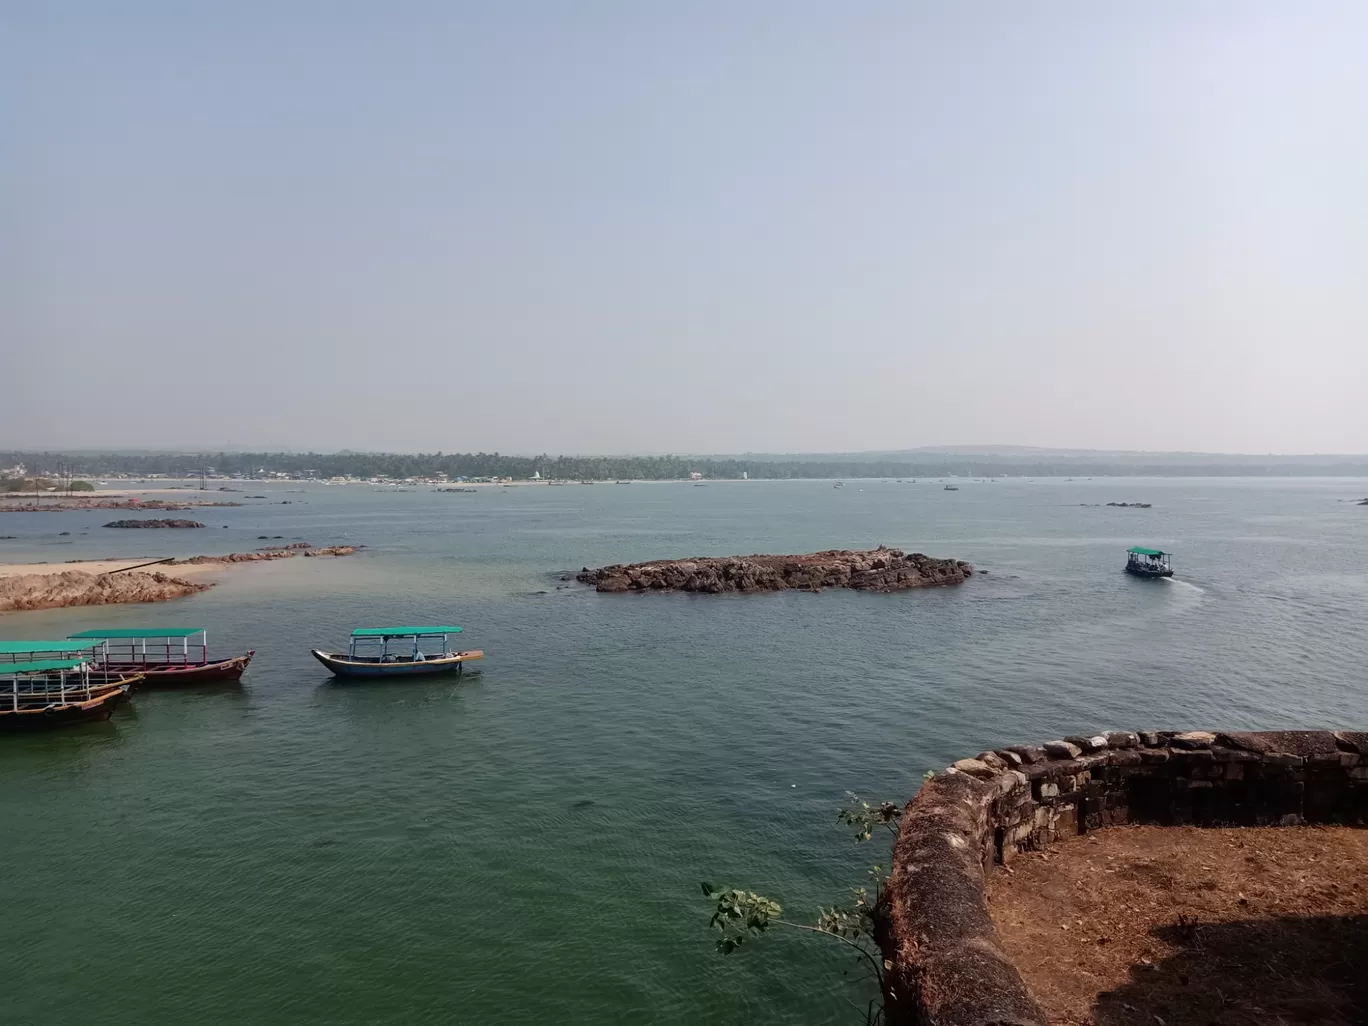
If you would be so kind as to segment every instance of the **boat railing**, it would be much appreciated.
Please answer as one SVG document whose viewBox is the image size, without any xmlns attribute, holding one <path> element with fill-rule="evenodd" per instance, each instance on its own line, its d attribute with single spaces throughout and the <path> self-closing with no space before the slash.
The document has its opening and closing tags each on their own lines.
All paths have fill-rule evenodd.
<svg viewBox="0 0 1368 1026">
<path fill-rule="evenodd" d="M 125 678 L 95 681 L 87 671 L 76 673 L 61 672 L 53 674 L 12 675 L 0 689 L 0 701 L 6 700 L 12 711 L 18 711 L 22 700 L 25 707 L 32 707 L 36 699 L 47 699 L 47 705 L 64 705 L 76 702 L 89 701 L 125 684 Z"/>
</svg>

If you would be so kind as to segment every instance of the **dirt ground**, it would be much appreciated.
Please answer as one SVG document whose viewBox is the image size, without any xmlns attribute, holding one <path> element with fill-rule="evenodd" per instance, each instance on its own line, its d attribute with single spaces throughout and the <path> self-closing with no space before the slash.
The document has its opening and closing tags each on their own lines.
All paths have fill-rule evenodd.
<svg viewBox="0 0 1368 1026">
<path fill-rule="evenodd" d="M 1368 1023 L 1368 830 L 1340 827 L 1200 829 L 1137 826 L 1113 828 L 1067 840 L 1046 852 L 1024 854 L 989 874 L 989 903 L 1003 946 L 1056 1026 L 1275 1026 L 1282 1024 L 1341 1026 Z"/>
</svg>

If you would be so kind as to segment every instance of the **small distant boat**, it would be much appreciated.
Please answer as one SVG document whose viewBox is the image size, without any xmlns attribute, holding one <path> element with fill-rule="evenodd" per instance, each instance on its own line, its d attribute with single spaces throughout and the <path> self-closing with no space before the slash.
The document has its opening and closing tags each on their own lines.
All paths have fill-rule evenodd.
<svg viewBox="0 0 1368 1026">
<path fill-rule="evenodd" d="M 140 674 L 144 679 L 143 688 L 239 681 L 255 653 L 255 649 L 227 659 L 210 660 L 207 647 L 207 631 L 203 628 L 145 627 L 141 628 L 93 629 L 72 635 L 71 639 L 99 646 L 92 661 L 93 667 L 106 674 Z"/>
<path fill-rule="evenodd" d="M 92 673 L 90 664 L 80 659 L 50 659 L 0 664 L 0 731 L 50 728 L 83 722 L 106 720 L 125 699 L 133 686 L 141 680 L 141 675 L 122 676 L 112 680 L 102 673 Z"/>
<path fill-rule="evenodd" d="M 950 485 L 945 485 L 943 490 L 948 491 L 957 491 L 959 490 L 958 486 Z"/>
<path fill-rule="evenodd" d="M 464 663 L 485 658 L 482 650 L 448 651 L 449 635 L 462 633 L 461 626 L 408 626 L 369 628 L 359 628 L 353 631 L 346 654 L 312 650 L 312 655 L 338 677 L 393 677 L 447 673 L 462 674 Z M 421 650 L 424 640 L 441 638 L 441 651 L 434 653 L 425 653 Z M 376 642 L 381 645 L 378 651 L 357 651 Z M 403 651 L 391 652 L 393 642 L 402 642 Z"/>
<path fill-rule="evenodd" d="M 1155 549 L 1136 546 L 1128 550 L 1125 572 L 1144 578 L 1166 578 L 1174 576 L 1171 566 L 1171 554 Z"/>
<path fill-rule="evenodd" d="M 843 488 L 845 482 L 839 481 L 833 485 L 833 488 Z"/>
</svg>

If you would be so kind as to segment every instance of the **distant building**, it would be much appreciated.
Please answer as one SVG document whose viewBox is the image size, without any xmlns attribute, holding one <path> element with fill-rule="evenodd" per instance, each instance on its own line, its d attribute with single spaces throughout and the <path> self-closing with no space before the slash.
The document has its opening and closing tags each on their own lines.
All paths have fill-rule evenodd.
<svg viewBox="0 0 1368 1026">
<path fill-rule="evenodd" d="M 702 480 L 703 476 L 702 472 L 690 472 L 690 479 L 694 481 Z"/>
</svg>

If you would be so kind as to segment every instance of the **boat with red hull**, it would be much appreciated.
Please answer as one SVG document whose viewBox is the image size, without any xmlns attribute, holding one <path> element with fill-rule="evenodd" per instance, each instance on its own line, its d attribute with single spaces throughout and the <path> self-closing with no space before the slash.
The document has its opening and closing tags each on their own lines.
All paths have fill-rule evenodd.
<svg viewBox="0 0 1368 1026">
<path fill-rule="evenodd" d="M 207 645 L 207 631 L 203 628 L 128 628 L 124 629 L 93 629 L 72 635 L 72 639 L 100 645 L 94 664 L 96 669 L 109 676 L 132 674 L 142 675 L 142 688 L 169 687 L 239 681 L 254 655 L 255 649 L 227 659 L 210 660 Z"/>
<path fill-rule="evenodd" d="M 157 662 L 137 663 L 110 662 L 101 664 L 100 668 L 108 674 L 137 673 L 144 677 L 142 688 L 236 681 L 240 679 L 255 653 L 252 649 L 245 654 L 214 662 L 166 665 Z"/>
</svg>

